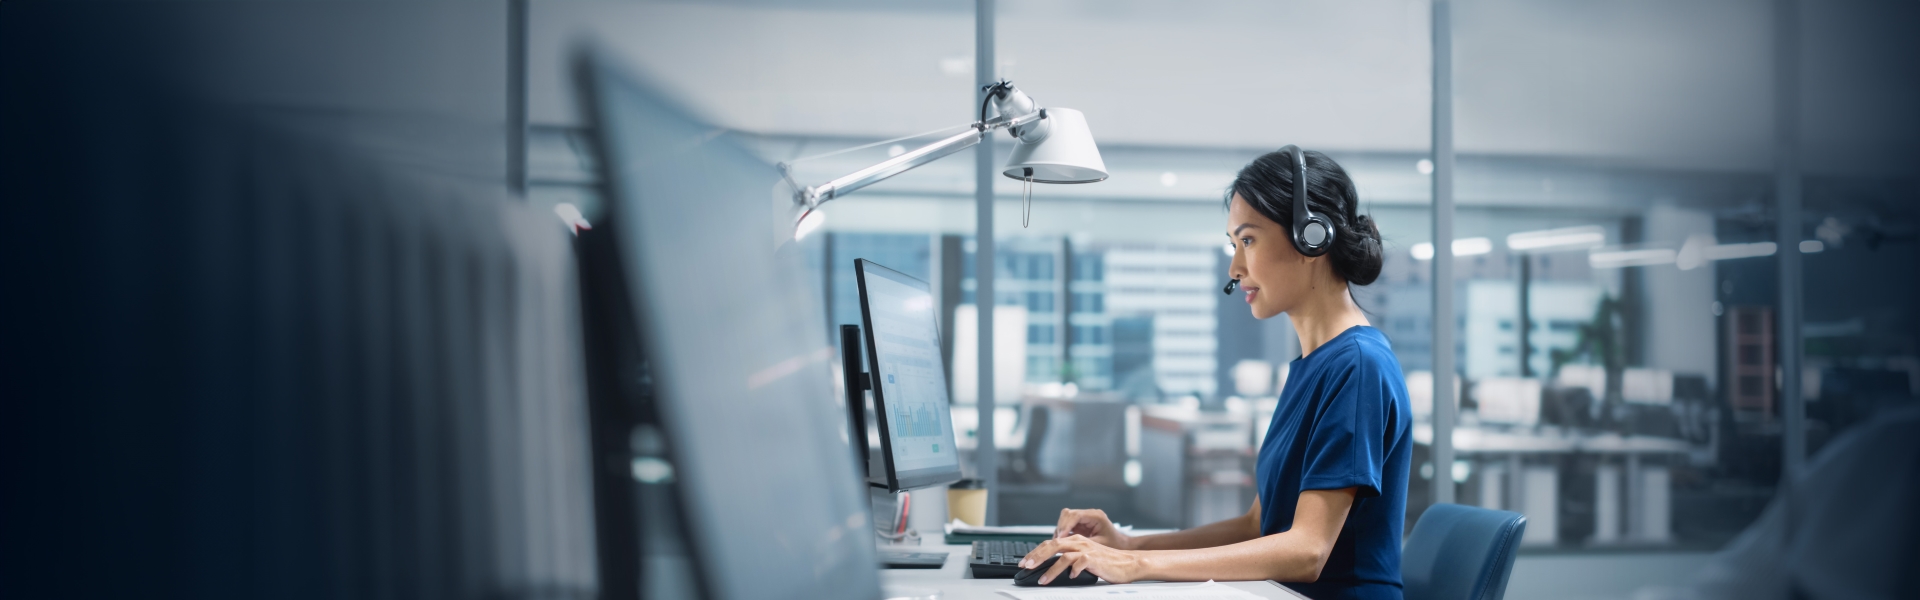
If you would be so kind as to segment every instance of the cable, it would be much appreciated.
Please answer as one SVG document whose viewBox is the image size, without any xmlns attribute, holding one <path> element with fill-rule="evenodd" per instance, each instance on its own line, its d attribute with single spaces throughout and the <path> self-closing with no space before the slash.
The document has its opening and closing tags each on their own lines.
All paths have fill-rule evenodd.
<svg viewBox="0 0 1920 600">
<path fill-rule="evenodd" d="M 1024 179 L 1024 191 L 1023 195 L 1024 201 L 1023 222 L 1023 228 L 1028 228 L 1031 210 L 1031 193 L 1033 180 L 1029 177 Z"/>
<path fill-rule="evenodd" d="M 979 117 L 978 122 L 984 123 L 986 119 L 985 113 L 990 102 L 1006 90 L 1012 87 L 1011 81 L 1002 79 L 1000 82 L 984 87 L 981 91 L 985 93 L 979 112 Z"/>
</svg>

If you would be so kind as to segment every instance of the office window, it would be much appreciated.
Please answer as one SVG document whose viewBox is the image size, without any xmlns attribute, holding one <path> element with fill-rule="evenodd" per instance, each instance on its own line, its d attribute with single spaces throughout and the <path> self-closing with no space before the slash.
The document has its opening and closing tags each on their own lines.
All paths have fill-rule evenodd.
<svg viewBox="0 0 1920 600">
<path fill-rule="evenodd" d="M 1057 365 L 1057 361 L 1052 355 L 1029 355 L 1027 361 L 1027 382 L 1052 382 L 1056 383 L 1060 374 Z"/>
<path fill-rule="evenodd" d="M 1076 325 L 1073 329 L 1075 343 L 1086 345 L 1101 345 L 1108 344 L 1107 331 L 1105 327 L 1096 326 Z"/>
<path fill-rule="evenodd" d="M 1054 312 L 1054 293 L 1041 291 L 1030 291 L 1026 293 L 1026 307 L 1030 313 L 1049 313 Z"/>
<path fill-rule="evenodd" d="M 1031 324 L 1027 326 L 1027 343 L 1032 345 L 1051 344 L 1055 343 L 1055 326 L 1050 324 Z"/>
<path fill-rule="evenodd" d="M 1049 254 L 1040 254 L 1036 253 L 1026 255 L 1027 264 L 1026 268 L 1027 280 L 1046 281 L 1053 279 L 1053 256 Z"/>
<path fill-rule="evenodd" d="M 1104 294 L 1096 292 L 1075 292 L 1073 296 L 1073 313 L 1104 313 Z"/>
<path fill-rule="evenodd" d="M 1104 277 L 1104 260 L 1100 254 L 1076 254 L 1074 258 L 1074 266 L 1073 281 L 1102 281 Z"/>
</svg>

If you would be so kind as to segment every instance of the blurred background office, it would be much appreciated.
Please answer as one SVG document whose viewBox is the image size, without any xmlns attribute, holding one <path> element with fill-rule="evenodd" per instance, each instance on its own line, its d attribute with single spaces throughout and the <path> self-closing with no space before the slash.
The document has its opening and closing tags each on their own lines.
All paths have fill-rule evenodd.
<svg viewBox="0 0 1920 600">
<path fill-rule="evenodd" d="M 1218 293 L 1226 278 L 1223 191 L 1242 164 L 1288 143 L 1327 153 L 1347 167 L 1388 245 L 1384 274 L 1355 298 L 1394 343 L 1419 420 L 1407 524 L 1435 500 L 1514 510 L 1530 520 L 1508 598 L 1626 598 L 1685 583 L 1758 518 L 1808 456 L 1879 415 L 1920 405 L 1920 99 L 1920 11 L 1900 2 L 1459 0 L 1112 2 L 1000 1 L 991 21 L 994 65 L 977 65 L 974 1 L 515 1 L 475 3 L 176 3 L 0 6 L 6 285 L 6 554 L 0 581 L 22 582 L 64 557 L 183 590 L 310 590 L 298 579 L 255 587 L 326 553 L 246 553 L 233 548 L 354 547 L 363 540 L 288 515 L 329 514 L 355 524 L 409 523 L 387 556 L 353 558 L 346 572 L 407 583 L 394 596 L 597 596 L 595 529 L 610 526 L 585 484 L 590 459 L 578 265 L 567 226 L 591 226 L 609 206 L 571 60 L 589 46 L 630 64 L 768 163 L 789 163 L 796 181 L 825 181 L 934 140 L 928 136 L 820 155 L 975 121 L 981 69 L 1086 116 L 1112 177 L 1098 184 L 1036 187 L 1027 207 L 1019 181 L 994 178 L 992 299 L 978 296 L 975 155 L 960 153 L 826 205 L 823 225 L 796 241 L 818 286 L 821 332 L 861 321 L 852 260 L 865 257 L 933 284 L 965 470 L 990 484 L 998 524 L 1051 523 L 1061 507 L 1103 507 L 1119 523 L 1187 528 L 1242 513 L 1254 499 L 1253 457 L 1299 344 L 1285 319 L 1253 320 L 1239 298 Z M 980 306 L 992 305 L 992 414 L 981 413 Z M 1451 378 L 1455 409 L 1435 411 L 1434 393 Z M 923 527 L 945 519 L 938 501 L 917 507 Z M 716 294 L 754 286 L 714 274 Z M 232 571 L 254 583 L 214 586 Z"/>
</svg>

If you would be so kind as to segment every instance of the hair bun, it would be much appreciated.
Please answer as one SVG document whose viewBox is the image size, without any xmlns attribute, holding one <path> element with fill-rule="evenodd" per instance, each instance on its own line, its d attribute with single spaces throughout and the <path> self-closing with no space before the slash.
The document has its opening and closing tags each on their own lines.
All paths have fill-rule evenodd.
<svg viewBox="0 0 1920 600">
<path fill-rule="evenodd" d="M 1358 285 L 1369 285 L 1378 278 L 1383 266 L 1384 252 L 1380 234 L 1376 224 L 1367 214 L 1356 214 L 1344 236 L 1331 253 L 1336 267 L 1345 275 L 1349 282 Z"/>
<path fill-rule="evenodd" d="M 1377 243 L 1382 238 L 1375 222 L 1369 215 L 1364 214 L 1360 214 L 1355 217 L 1354 227 L 1360 235 Z"/>
</svg>

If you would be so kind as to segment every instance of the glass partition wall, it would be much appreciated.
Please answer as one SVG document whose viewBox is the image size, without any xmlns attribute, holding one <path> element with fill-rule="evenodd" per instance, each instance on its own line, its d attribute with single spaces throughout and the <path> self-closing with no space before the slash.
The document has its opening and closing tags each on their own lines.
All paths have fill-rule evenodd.
<svg viewBox="0 0 1920 600">
<path fill-rule="evenodd" d="M 1865 5 L 1709 2 L 1642 4 L 1468 0 L 1453 3 L 1458 153 L 1455 293 L 1462 408 L 1453 439 L 1459 502 L 1520 511 L 1530 518 L 1524 544 L 1533 548 L 1717 549 L 1755 521 L 1788 479 L 1790 447 L 1812 455 L 1828 440 L 1885 409 L 1912 404 L 1920 372 L 1915 370 L 1914 286 L 1894 263 L 1913 264 L 1913 242 L 1867 243 L 1914 226 L 1911 168 L 1873 168 L 1912 149 L 1870 143 L 1842 125 L 1911 123 L 1910 117 L 1854 99 L 1877 85 L 1836 81 L 1837 73 L 1863 74 L 1890 60 L 1886 38 L 1838 36 L 1835 25 L 1873 18 Z M 1837 155 L 1809 159 L 1814 139 Z M 1794 432 L 1795 410 L 1804 404 L 1805 428 Z M 1785 271 L 1805 274 L 1798 286 L 1780 276 Z M 1841 119 L 1835 108 L 1850 102 L 1856 112 Z M 1782 290 L 1798 295 L 1787 311 Z"/>
<path fill-rule="evenodd" d="M 996 71 L 1044 104 L 1084 110 L 1112 177 L 1095 185 L 1034 187 L 1029 207 L 1018 181 L 996 181 L 994 324 L 997 467 L 1001 523 L 1049 523 L 1062 506 L 1099 506 L 1126 524 L 1187 527 L 1242 513 L 1253 499 L 1252 458 L 1299 346 L 1286 318 L 1254 321 L 1239 298 L 1219 293 L 1227 277 L 1224 195 L 1234 173 L 1251 159 L 1290 143 L 1328 153 L 1351 173 L 1386 242 L 1381 278 L 1354 293 L 1371 322 L 1390 337 L 1414 400 L 1417 444 L 1407 523 L 1412 525 L 1441 485 L 1452 485 L 1454 501 L 1526 513 L 1528 551 L 1717 549 L 1760 514 L 1781 484 L 1791 395 L 1805 402 L 1808 453 L 1885 409 L 1912 404 L 1920 378 L 1920 324 L 1913 319 L 1916 216 L 1909 141 L 1860 142 L 1860 123 L 1912 123 L 1838 89 L 1910 97 L 1843 78 L 1874 62 L 1857 15 L 1810 5 L 1802 27 L 1804 163 L 1782 170 L 1774 5 L 1745 2 L 1603 4 L 1496 0 L 1451 1 L 1455 154 L 1451 282 L 1434 282 L 1431 2 L 1375 1 L 1333 4 L 1235 1 L 1157 5 L 1010 4 L 998 7 Z M 782 59 L 780 73 L 749 68 L 721 42 L 668 37 L 712 68 L 660 67 L 664 77 L 705 104 L 771 162 L 789 162 L 972 119 L 971 7 L 700 7 L 668 3 L 625 9 L 646 15 L 769 23 L 855 19 L 885 35 L 879 41 L 812 47 Z M 827 299 L 827 326 L 860 322 L 851 260 L 863 257 L 927 280 L 937 292 L 961 446 L 976 454 L 978 313 L 972 152 L 947 158 L 826 205 L 825 227 L 800 241 Z M 912 149 L 923 137 L 798 162 L 796 178 L 822 181 Z M 1781 260 L 1800 260 L 1799 347 L 1781 346 Z M 1432 390 L 1436 377 L 1453 381 L 1458 410 L 1451 439 L 1433 439 Z M 1435 289 L 1453 296 L 1453 348 L 1433 348 Z M 823 92 L 806 77 L 849 65 L 857 89 Z M 1797 181 L 1795 227 L 1779 228 L 1784 180 Z M 1454 372 L 1435 376 L 1435 352 L 1451 353 Z M 569 187 L 535 177 L 536 198 Z M 1788 362 L 1799 364 L 1797 390 L 1783 389 Z M 1432 464 L 1434 444 L 1452 448 L 1451 464 Z M 566 132 L 535 127 L 535 140 L 565 140 Z"/>
</svg>

